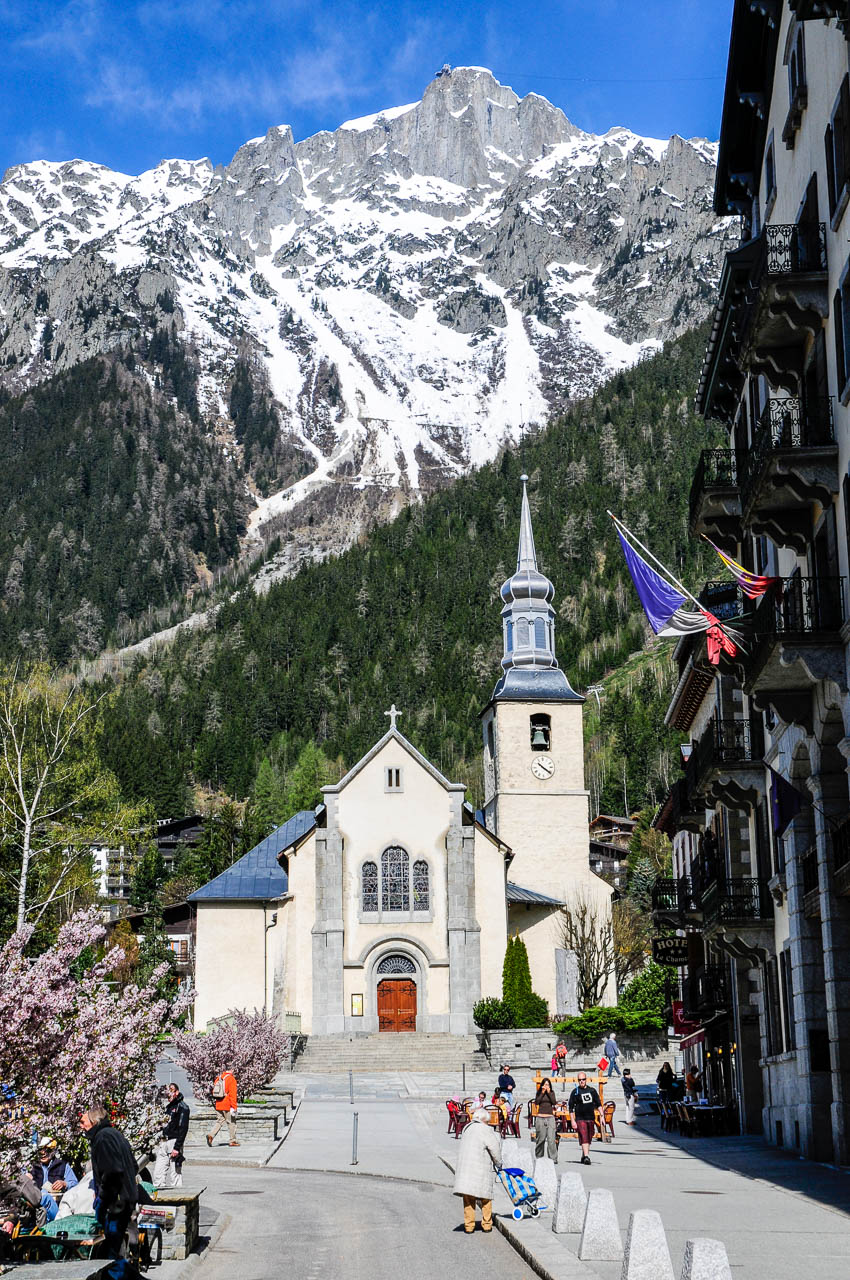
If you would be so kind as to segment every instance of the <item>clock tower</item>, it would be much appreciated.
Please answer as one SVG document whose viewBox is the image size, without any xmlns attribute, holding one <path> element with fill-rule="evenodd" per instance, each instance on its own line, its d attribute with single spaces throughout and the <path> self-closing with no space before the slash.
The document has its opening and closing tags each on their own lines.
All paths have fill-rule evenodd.
<svg viewBox="0 0 850 1280">
<path fill-rule="evenodd" d="M 503 643 L 502 674 L 483 713 L 485 800 L 485 826 L 513 850 L 508 887 L 509 929 L 525 937 L 535 989 L 548 1000 L 551 1013 L 570 1012 L 563 980 L 564 962 L 557 959 L 559 906 L 568 901 L 587 900 L 605 920 L 610 916 L 611 887 L 589 869 L 588 793 L 585 787 L 582 710 L 584 698 L 573 690 L 554 653 L 554 584 L 538 570 L 525 476 L 521 477 L 523 486 L 517 568 L 501 588 Z"/>
</svg>

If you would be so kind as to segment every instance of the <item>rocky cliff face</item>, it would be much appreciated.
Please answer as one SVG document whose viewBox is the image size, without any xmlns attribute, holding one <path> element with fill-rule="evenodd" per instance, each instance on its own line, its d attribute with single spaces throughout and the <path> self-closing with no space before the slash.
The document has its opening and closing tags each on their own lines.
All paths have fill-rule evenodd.
<svg viewBox="0 0 850 1280">
<path fill-rule="evenodd" d="M 259 501 L 252 526 L 312 506 L 330 548 L 350 540 L 358 524 L 490 457 L 524 423 L 544 421 L 556 409 L 704 316 L 732 230 L 711 213 L 715 147 L 704 140 L 650 140 L 617 128 L 600 137 L 583 133 L 545 99 L 533 94 L 521 100 L 483 68 L 459 68 L 436 77 L 419 102 L 360 119 L 295 143 L 287 126 L 242 146 L 228 166 L 215 169 L 207 162 L 168 161 L 136 178 L 81 161 L 16 165 L 0 183 L 0 381 L 19 391 L 99 352 L 133 347 L 163 327 L 192 347 L 201 411 L 226 448 L 235 441 L 230 396 L 238 361 L 247 362 L 275 404 L 281 435 L 309 461 L 310 476 Z"/>
</svg>

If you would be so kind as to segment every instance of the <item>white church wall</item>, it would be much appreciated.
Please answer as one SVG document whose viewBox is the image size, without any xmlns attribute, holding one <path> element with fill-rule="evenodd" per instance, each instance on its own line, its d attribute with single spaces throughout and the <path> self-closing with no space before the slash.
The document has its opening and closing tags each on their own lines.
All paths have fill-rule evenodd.
<svg viewBox="0 0 850 1280">
<path fill-rule="evenodd" d="M 475 833 L 475 890 L 476 918 L 481 928 L 480 942 L 481 952 L 481 996 L 501 996 L 503 966 L 507 940 L 507 915 L 505 897 L 505 867 L 503 852 L 479 831 Z"/>
<path fill-rule="evenodd" d="M 195 1030 L 204 1030 L 210 1018 L 223 1016 L 231 1008 L 262 1009 L 264 1004 L 264 948 L 263 903 L 219 903 L 202 901 L 198 903 L 195 980 L 196 996 L 193 1012 Z"/>
<path fill-rule="evenodd" d="M 291 899 L 287 909 L 291 911 L 291 919 L 287 930 L 284 987 L 287 1010 L 301 1014 L 301 1029 L 304 1034 L 311 1034 L 313 995 L 312 972 L 312 928 L 315 915 L 315 837 L 312 833 L 289 858 L 288 889 Z"/>
</svg>

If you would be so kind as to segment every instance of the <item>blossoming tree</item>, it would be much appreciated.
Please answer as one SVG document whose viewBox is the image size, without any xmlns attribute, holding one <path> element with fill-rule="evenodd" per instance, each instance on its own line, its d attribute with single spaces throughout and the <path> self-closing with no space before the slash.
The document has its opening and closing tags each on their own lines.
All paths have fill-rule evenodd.
<svg viewBox="0 0 850 1280">
<path fill-rule="evenodd" d="M 34 1130 L 55 1137 L 61 1149 L 69 1149 L 80 1137 L 79 1118 L 84 1108 L 95 1103 L 107 1104 L 130 1141 L 139 1145 L 153 1134 L 163 1118 L 157 1102 L 156 1064 L 160 1053 L 157 1036 L 173 1029 L 175 1018 L 186 1009 L 186 1000 L 171 1003 L 157 995 L 158 970 L 142 988 L 131 984 L 119 990 L 107 981 L 124 957 L 120 948 L 109 949 L 101 959 L 94 958 L 106 932 L 95 908 L 77 914 L 60 928 L 55 945 L 32 959 L 25 952 L 33 927 L 18 931 L 0 949 L 0 1082 L 15 1092 L 14 1104 L 0 1103 L 0 1176 L 32 1162 L 31 1136 Z"/>
<path fill-rule="evenodd" d="M 231 1010 L 215 1028 L 203 1035 L 187 1032 L 177 1032 L 174 1038 L 178 1061 L 186 1070 L 197 1098 L 212 1102 L 212 1086 L 216 1076 L 226 1069 L 236 1076 L 239 1100 L 248 1097 L 253 1091 L 270 1083 L 291 1052 L 291 1037 L 279 1031 L 273 1019 L 259 1011 Z"/>
</svg>

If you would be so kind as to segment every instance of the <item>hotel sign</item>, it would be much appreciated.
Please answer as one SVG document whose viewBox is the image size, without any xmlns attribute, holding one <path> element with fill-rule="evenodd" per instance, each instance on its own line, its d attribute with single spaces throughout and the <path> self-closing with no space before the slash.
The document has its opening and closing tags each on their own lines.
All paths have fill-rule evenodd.
<svg viewBox="0 0 850 1280">
<path fill-rule="evenodd" d="M 685 967 L 688 963 L 688 948 L 687 937 L 652 938 L 652 956 L 654 961 L 659 964 L 672 966 Z"/>
</svg>

